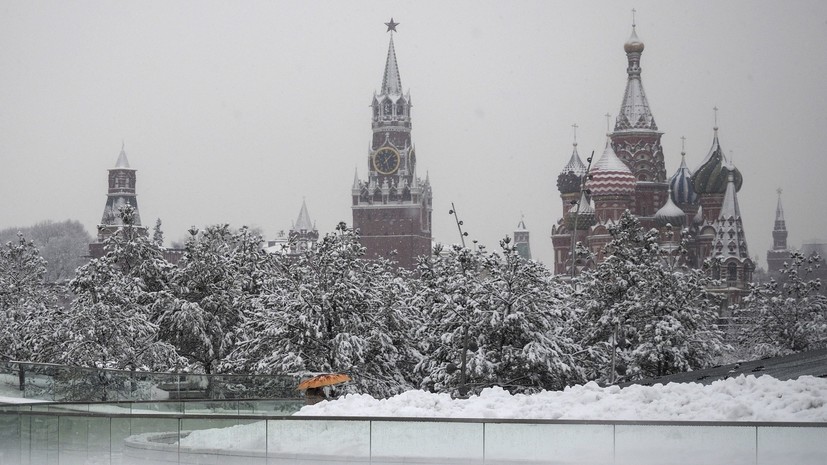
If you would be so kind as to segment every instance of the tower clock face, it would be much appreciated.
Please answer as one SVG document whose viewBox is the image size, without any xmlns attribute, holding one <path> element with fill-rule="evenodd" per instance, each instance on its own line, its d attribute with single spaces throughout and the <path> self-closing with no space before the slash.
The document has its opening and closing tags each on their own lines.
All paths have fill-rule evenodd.
<svg viewBox="0 0 827 465">
<path fill-rule="evenodd" d="M 400 156 L 398 152 L 391 148 L 383 148 L 374 153 L 373 158 L 373 165 L 376 171 L 382 174 L 388 175 L 396 172 L 400 163 Z"/>
</svg>

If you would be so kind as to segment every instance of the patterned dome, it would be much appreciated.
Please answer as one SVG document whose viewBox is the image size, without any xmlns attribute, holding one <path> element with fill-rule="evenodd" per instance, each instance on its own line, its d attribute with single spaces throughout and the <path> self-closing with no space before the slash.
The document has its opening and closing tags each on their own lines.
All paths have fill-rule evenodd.
<svg viewBox="0 0 827 465">
<path fill-rule="evenodd" d="M 565 220 L 566 227 L 570 230 L 577 229 L 580 230 L 587 230 L 596 223 L 594 203 L 589 199 L 588 199 L 584 191 L 581 195 L 581 199 L 570 208 Z M 575 227 L 575 214 L 577 221 L 576 228 Z"/>
<path fill-rule="evenodd" d="M 740 172 L 732 165 L 728 163 L 720 146 L 716 126 L 712 146 L 708 155 L 702 163 L 691 176 L 691 180 L 696 193 L 699 194 L 724 194 L 726 190 L 728 174 L 731 170 L 734 175 L 734 179 L 736 190 L 740 190 L 743 180 Z"/>
<path fill-rule="evenodd" d="M 572 154 L 570 159 L 557 178 L 558 191 L 562 194 L 579 192 L 581 188 L 581 183 L 582 177 L 586 172 L 587 167 L 582 162 L 577 151 L 577 144 L 575 141 Z"/>
<path fill-rule="evenodd" d="M 670 194 L 667 198 L 666 204 L 655 213 L 654 217 L 657 224 L 662 227 L 670 223 L 673 227 L 682 228 L 686 221 L 686 213 L 675 204 L 672 199 L 672 193 L 670 190 Z"/>
<path fill-rule="evenodd" d="M 671 191 L 671 198 L 674 203 L 678 205 L 687 205 L 696 204 L 698 200 L 698 196 L 693 187 L 691 180 L 692 173 L 686 165 L 685 157 L 685 153 L 681 152 L 682 160 L 678 169 L 670 179 L 669 183 L 669 187 Z"/>
<path fill-rule="evenodd" d="M 644 49 L 644 43 L 637 37 L 636 32 L 633 25 L 633 30 L 631 35 L 624 45 L 624 49 L 626 53 L 630 53 L 634 52 L 641 53 Z"/>
<path fill-rule="evenodd" d="M 635 190 L 636 183 L 636 179 L 626 164 L 620 160 L 612 148 L 610 139 L 607 138 L 606 147 L 601 157 L 593 167 L 590 173 L 592 178 L 587 181 L 587 187 L 591 192 L 591 196 L 618 195 L 633 195 Z"/>
</svg>

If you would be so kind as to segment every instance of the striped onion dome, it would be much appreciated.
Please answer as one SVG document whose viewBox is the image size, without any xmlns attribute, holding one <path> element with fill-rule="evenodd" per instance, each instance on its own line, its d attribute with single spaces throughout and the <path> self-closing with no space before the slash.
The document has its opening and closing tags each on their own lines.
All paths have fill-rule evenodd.
<svg viewBox="0 0 827 465">
<path fill-rule="evenodd" d="M 561 194 L 574 193 L 579 192 L 581 188 L 581 183 L 582 177 L 586 172 L 587 168 L 580 158 L 577 149 L 577 142 L 572 143 L 574 147 L 571 157 L 569 161 L 558 176 L 557 181 L 558 190 Z"/>
<path fill-rule="evenodd" d="M 728 175 L 730 171 L 730 166 L 733 171 L 734 181 L 736 190 L 740 190 L 743 180 L 740 172 L 733 166 L 728 164 L 718 139 L 718 128 L 714 127 L 714 134 L 713 143 L 708 155 L 691 176 L 691 180 L 696 194 L 725 194 L 727 187 Z"/>
<path fill-rule="evenodd" d="M 611 140 L 607 137 L 606 147 L 601 157 L 592 168 L 590 173 L 591 177 L 587 183 L 587 187 L 591 192 L 591 196 L 620 195 L 633 195 L 635 191 L 636 179 L 628 167 L 616 154 L 612 148 L 611 144 Z"/>
<path fill-rule="evenodd" d="M 685 157 L 685 152 L 681 152 L 682 158 L 680 166 L 673 176 L 670 178 L 669 185 L 671 192 L 671 200 L 677 205 L 689 205 L 697 203 L 698 197 L 693 187 L 691 180 L 692 173 L 686 164 Z"/>
<path fill-rule="evenodd" d="M 672 199 L 672 193 L 670 188 L 670 193 L 664 206 L 659 209 L 654 215 L 655 221 L 658 225 L 662 227 L 670 223 L 673 227 L 682 228 L 686 220 L 686 213 L 674 203 Z"/>
</svg>

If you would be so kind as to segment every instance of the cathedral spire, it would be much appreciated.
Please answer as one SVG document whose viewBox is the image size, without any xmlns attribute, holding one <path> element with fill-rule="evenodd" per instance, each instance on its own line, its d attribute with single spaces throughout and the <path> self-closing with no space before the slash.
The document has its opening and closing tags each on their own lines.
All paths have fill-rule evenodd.
<svg viewBox="0 0 827 465">
<path fill-rule="evenodd" d="M 736 191 L 735 178 L 734 174 L 731 170 L 727 175 L 727 184 L 723 202 L 716 226 L 717 234 L 714 244 L 717 255 L 725 257 L 735 257 L 742 260 L 749 258 Z"/>
<path fill-rule="evenodd" d="M 657 131 L 658 129 L 648 104 L 641 80 L 640 58 L 644 48 L 644 43 L 637 37 L 635 24 L 633 19 L 633 27 L 631 35 L 624 45 L 624 49 L 626 53 L 628 62 L 627 73 L 628 77 L 627 84 L 619 114 L 616 120 L 615 131 L 646 130 Z"/>
</svg>

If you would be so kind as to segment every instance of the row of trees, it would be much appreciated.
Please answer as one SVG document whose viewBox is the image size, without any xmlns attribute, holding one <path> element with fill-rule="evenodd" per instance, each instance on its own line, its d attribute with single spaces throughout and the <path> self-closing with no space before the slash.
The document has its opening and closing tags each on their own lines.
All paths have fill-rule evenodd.
<svg viewBox="0 0 827 465">
<path fill-rule="evenodd" d="M 22 237 L 3 248 L 0 257 L 0 320 L 0 357 L 123 369 L 263 373 L 351 372 L 358 391 L 384 396 L 415 388 L 462 394 L 496 384 L 516 393 L 558 388 L 590 380 L 612 383 L 706 367 L 726 350 L 722 332 L 715 326 L 719 304 L 703 290 L 711 284 L 703 272 L 681 268 L 665 259 L 654 231 L 644 231 L 630 214 L 612 228 L 607 260 L 573 281 L 561 281 L 541 264 L 521 258 L 507 237 L 496 252 L 458 247 L 438 248 L 411 273 L 384 261 L 364 261 L 358 235 L 342 223 L 315 248 L 297 258 L 264 252 L 260 237 L 245 228 L 234 232 L 226 224 L 190 230 L 183 257 L 176 267 L 166 262 L 159 244 L 131 225 L 131 208 L 121 211 L 125 226 L 107 240 L 105 256 L 80 267 L 70 284 L 74 297 L 68 309 L 58 305 L 42 283 L 46 265 L 33 244 Z M 762 318 L 760 301 L 773 309 L 769 286 L 753 291 L 753 312 L 743 318 Z M 824 344 L 817 331 L 796 335 L 795 351 Z M 785 351 L 784 342 L 755 333 L 751 335 Z"/>
</svg>

